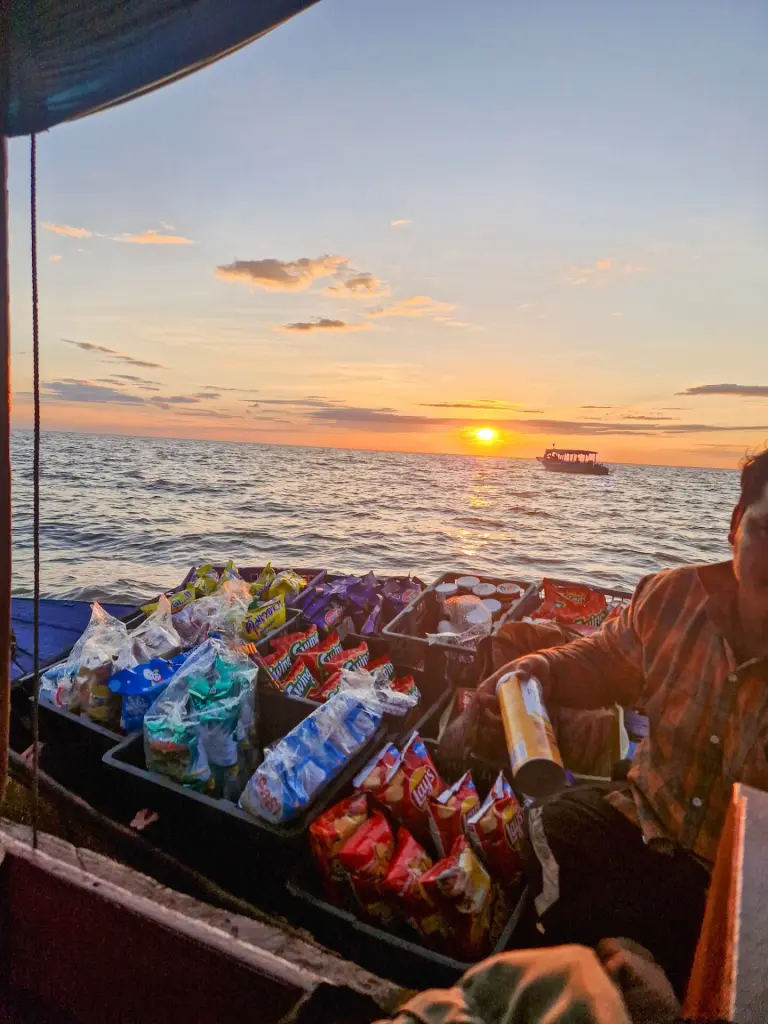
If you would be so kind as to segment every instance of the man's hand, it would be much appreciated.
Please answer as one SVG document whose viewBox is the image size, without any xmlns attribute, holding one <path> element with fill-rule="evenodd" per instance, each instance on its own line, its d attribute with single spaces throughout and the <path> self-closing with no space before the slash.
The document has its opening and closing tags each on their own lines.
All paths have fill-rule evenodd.
<svg viewBox="0 0 768 1024">
<path fill-rule="evenodd" d="M 513 672 L 523 681 L 535 676 L 545 686 L 549 679 L 549 666 L 546 658 L 540 655 L 531 655 L 505 665 L 486 679 L 477 687 L 476 698 L 480 718 L 479 731 L 482 735 L 483 745 L 488 744 L 492 749 L 504 743 L 503 729 L 496 692 L 498 682 L 505 676 Z"/>
</svg>

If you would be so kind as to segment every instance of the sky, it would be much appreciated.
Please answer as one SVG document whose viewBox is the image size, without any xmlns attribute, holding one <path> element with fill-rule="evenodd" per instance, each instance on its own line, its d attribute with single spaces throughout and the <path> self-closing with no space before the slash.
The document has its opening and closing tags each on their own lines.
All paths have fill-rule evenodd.
<svg viewBox="0 0 768 1024">
<path fill-rule="evenodd" d="M 562 0 L 528 5 L 501 0 L 324 0 L 246 49 L 187 79 L 116 109 L 58 127 L 38 139 L 41 372 L 44 428 L 357 448 L 533 457 L 550 445 L 597 449 L 606 461 L 730 467 L 768 440 L 768 104 L 768 6 L 761 0 L 646 0 L 641 4 Z M 14 424 L 31 424 L 31 293 L 29 267 L 29 142 L 11 140 L 11 246 Z"/>
</svg>

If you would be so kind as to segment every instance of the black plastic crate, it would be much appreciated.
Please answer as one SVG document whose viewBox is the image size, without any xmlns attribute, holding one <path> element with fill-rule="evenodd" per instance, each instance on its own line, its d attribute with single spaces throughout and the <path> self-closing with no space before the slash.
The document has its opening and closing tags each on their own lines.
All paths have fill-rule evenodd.
<svg viewBox="0 0 768 1024">
<path fill-rule="evenodd" d="M 436 633 L 439 619 L 439 607 L 435 587 L 441 583 L 452 582 L 464 575 L 475 575 L 482 581 L 497 585 L 501 583 L 514 583 L 523 589 L 523 595 L 504 615 L 504 619 L 509 618 L 518 605 L 537 590 L 537 585 L 523 580 L 487 576 L 468 572 L 447 572 L 441 576 L 383 629 L 383 634 L 391 643 L 392 656 L 400 663 L 434 674 L 450 685 L 459 686 L 474 686 L 477 682 L 478 668 L 475 648 L 463 648 L 441 641 L 430 643 L 426 637 L 426 633 Z"/>
<path fill-rule="evenodd" d="M 363 641 L 368 645 L 371 661 L 386 656 L 392 658 L 397 676 L 412 675 L 421 695 L 420 703 L 405 718 L 395 715 L 385 716 L 385 723 L 388 734 L 394 742 L 405 739 L 415 730 L 424 735 L 435 735 L 440 717 L 447 706 L 453 694 L 453 688 L 436 674 L 413 669 L 399 663 L 393 658 L 390 638 L 386 636 L 362 636 L 350 633 L 341 641 L 344 649 L 355 648 Z M 306 707 L 308 713 L 319 706 L 318 702 L 306 698 L 285 694 L 267 684 L 260 684 L 263 699 L 271 702 L 290 701 Z"/>
<path fill-rule="evenodd" d="M 273 855 L 276 849 L 300 848 L 300 841 L 311 821 L 336 801 L 376 750 L 386 741 L 386 729 L 382 725 L 329 785 L 317 792 L 304 811 L 290 823 L 280 826 L 253 817 L 228 800 L 214 798 L 185 787 L 168 777 L 148 770 L 146 766 L 143 734 L 135 734 L 104 754 L 103 763 L 117 775 L 123 795 L 131 791 L 137 807 L 146 807 L 183 818 L 192 837 L 195 833 L 215 835 L 219 843 L 238 842 L 263 843 Z M 285 736 L 308 715 L 308 709 L 295 702 L 282 701 L 261 706 L 259 699 L 258 728 L 259 745 L 263 747 Z M 279 874 L 284 868 L 279 859 L 272 861 L 271 876 Z"/>
<path fill-rule="evenodd" d="M 351 912 L 329 903 L 318 894 L 320 890 L 311 870 L 303 866 L 287 883 L 288 891 L 301 909 L 296 910 L 303 925 L 311 931 L 315 939 L 350 960 L 380 976 L 386 977 L 404 986 L 420 990 L 431 987 L 448 986 L 475 965 L 432 951 L 416 939 L 386 931 L 359 919 Z M 514 943 L 514 938 L 529 905 L 529 890 L 523 887 L 512 907 L 510 916 L 490 955 L 502 952 Z"/>
</svg>

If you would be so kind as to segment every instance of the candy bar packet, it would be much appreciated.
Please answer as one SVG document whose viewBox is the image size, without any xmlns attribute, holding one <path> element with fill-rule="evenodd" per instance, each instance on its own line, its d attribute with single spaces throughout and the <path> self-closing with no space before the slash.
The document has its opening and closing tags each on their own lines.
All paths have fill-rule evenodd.
<svg viewBox="0 0 768 1024">
<path fill-rule="evenodd" d="M 469 815 L 466 824 L 466 831 L 474 847 L 486 864 L 493 879 L 507 887 L 517 884 L 522 876 L 522 856 L 520 847 L 523 830 L 523 811 L 503 773 L 500 772 L 482 805 Z"/>
<path fill-rule="evenodd" d="M 430 830 L 436 847 L 441 857 L 447 856 L 453 848 L 457 838 L 463 834 L 466 819 L 479 804 L 479 798 L 471 776 L 471 772 L 467 771 L 459 780 L 436 798 L 429 801 Z"/>
<path fill-rule="evenodd" d="M 425 839 L 429 836 L 428 804 L 430 799 L 438 797 L 444 787 L 430 756 L 418 734 L 414 732 L 403 750 L 398 762 L 389 772 L 382 788 L 375 793 L 376 800 L 388 809 L 396 819 L 408 829 L 416 838 Z"/>
<path fill-rule="evenodd" d="M 348 873 L 354 895 L 361 909 L 366 916 L 388 923 L 392 921 L 394 916 L 390 907 L 383 897 L 382 884 L 390 865 L 395 847 L 395 842 L 391 827 L 381 811 L 375 811 L 342 846 L 338 854 L 338 861 Z"/>
<path fill-rule="evenodd" d="M 474 853 L 466 837 L 461 835 L 456 841 L 450 855 L 442 859 L 421 877 L 420 883 L 428 898 L 432 900 L 446 925 L 453 954 L 458 959 L 472 962 L 481 959 L 490 952 L 494 894 L 490 876 Z"/>
</svg>

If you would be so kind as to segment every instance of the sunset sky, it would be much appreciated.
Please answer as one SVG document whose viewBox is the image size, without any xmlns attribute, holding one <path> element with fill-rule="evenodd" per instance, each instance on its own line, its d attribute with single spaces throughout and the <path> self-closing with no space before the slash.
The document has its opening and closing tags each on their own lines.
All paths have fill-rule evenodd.
<svg viewBox="0 0 768 1024">
<path fill-rule="evenodd" d="M 578 0 L 526 4 L 501 0 L 325 0 L 248 48 L 187 80 L 115 110 L 55 129 L 38 140 L 43 414 L 45 428 L 420 451 L 534 456 L 551 444 L 599 449 L 605 460 L 727 466 L 768 439 L 768 7 L 763 0 L 648 0 L 633 4 Z M 19 427 L 32 422 L 27 139 L 10 142 L 14 420 Z M 477 439 L 477 428 L 495 428 L 493 443 Z"/>
</svg>

